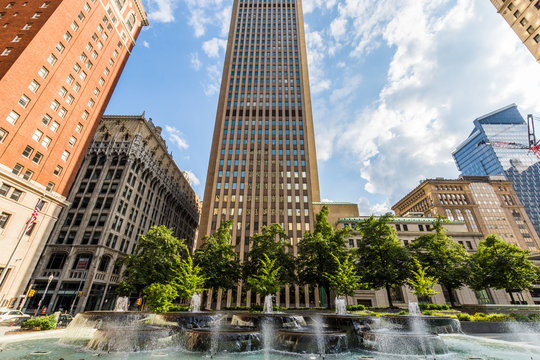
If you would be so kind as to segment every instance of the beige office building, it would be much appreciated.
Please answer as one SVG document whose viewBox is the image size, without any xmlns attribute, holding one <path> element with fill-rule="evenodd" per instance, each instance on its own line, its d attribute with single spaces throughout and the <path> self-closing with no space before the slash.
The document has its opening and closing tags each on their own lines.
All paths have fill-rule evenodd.
<svg viewBox="0 0 540 360">
<path fill-rule="evenodd" d="M 540 62 L 540 0 L 491 0 L 492 3 L 518 36 L 523 43 L 525 44 L 536 60 Z"/>
</svg>

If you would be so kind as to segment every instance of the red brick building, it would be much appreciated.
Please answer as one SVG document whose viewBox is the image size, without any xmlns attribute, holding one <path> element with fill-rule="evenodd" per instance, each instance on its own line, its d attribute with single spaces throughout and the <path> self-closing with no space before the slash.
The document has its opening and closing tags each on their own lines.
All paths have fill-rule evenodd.
<svg viewBox="0 0 540 360">
<path fill-rule="evenodd" d="M 21 294 L 49 233 L 62 207 L 92 138 L 142 27 L 148 24 L 145 11 L 140 0 L 50 0 L 12 1 L 0 0 L 0 240 L 5 244 L 0 255 L 0 269 L 9 264 L 10 273 L 0 286 L 0 307 Z M 34 228 L 22 236 L 24 225 L 40 198 L 44 198 L 45 204 Z M 21 235 L 21 246 L 16 246 Z"/>
</svg>

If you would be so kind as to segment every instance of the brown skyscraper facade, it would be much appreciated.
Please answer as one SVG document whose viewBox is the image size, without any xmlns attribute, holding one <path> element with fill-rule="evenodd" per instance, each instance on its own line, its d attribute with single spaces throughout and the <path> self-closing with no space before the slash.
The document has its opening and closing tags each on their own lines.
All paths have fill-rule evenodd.
<svg viewBox="0 0 540 360">
<path fill-rule="evenodd" d="M 11 304 L 20 296 L 61 208 L 67 205 L 65 200 L 99 122 L 142 27 L 148 24 L 145 11 L 140 0 L 90 0 L 12 1 L 0 0 L 0 240 L 4 245 L 0 257 L 0 269 L 8 266 L 10 274 L 0 285 L 0 306 Z M 25 233 L 25 223 L 30 217 L 40 198 L 45 201 L 33 229 Z"/>
<path fill-rule="evenodd" d="M 525 44 L 536 60 L 540 62 L 540 0 L 491 0 L 491 1 L 498 11 L 519 37 L 521 41 Z"/>
<path fill-rule="evenodd" d="M 233 242 L 242 261 L 250 248 L 250 236 L 260 231 L 262 226 L 274 223 L 281 224 L 289 235 L 296 255 L 296 244 L 306 231 L 311 230 L 314 218 L 312 203 L 320 200 L 305 39 L 301 0 L 234 0 L 233 10 L 205 190 L 198 246 L 202 243 L 204 236 L 212 233 L 226 220 L 233 220 Z M 231 302 L 238 304 L 246 302 L 245 296 L 233 292 Z"/>
</svg>

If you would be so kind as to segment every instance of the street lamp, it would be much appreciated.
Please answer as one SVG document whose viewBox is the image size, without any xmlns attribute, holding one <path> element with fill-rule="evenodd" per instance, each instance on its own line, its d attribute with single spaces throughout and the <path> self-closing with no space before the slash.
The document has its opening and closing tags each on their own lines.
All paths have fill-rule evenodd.
<svg viewBox="0 0 540 360">
<path fill-rule="evenodd" d="M 49 287 L 54 277 L 55 276 L 51 275 L 48 278 L 48 282 L 43 295 L 42 296 L 38 304 L 37 309 L 35 314 L 36 316 L 38 311 L 39 312 L 41 304 L 44 298 L 45 297 Z"/>
</svg>

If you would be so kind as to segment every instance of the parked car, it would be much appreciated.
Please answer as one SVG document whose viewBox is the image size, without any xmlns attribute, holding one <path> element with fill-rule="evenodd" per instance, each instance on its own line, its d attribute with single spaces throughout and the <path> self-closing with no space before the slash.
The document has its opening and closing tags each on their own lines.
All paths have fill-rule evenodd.
<svg viewBox="0 0 540 360">
<path fill-rule="evenodd" d="M 5 326 L 23 325 L 22 324 L 23 322 L 30 318 L 30 315 L 23 314 L 21 311 L 12 309 L 0 309 L 0 325 Z"/>
</svg>

